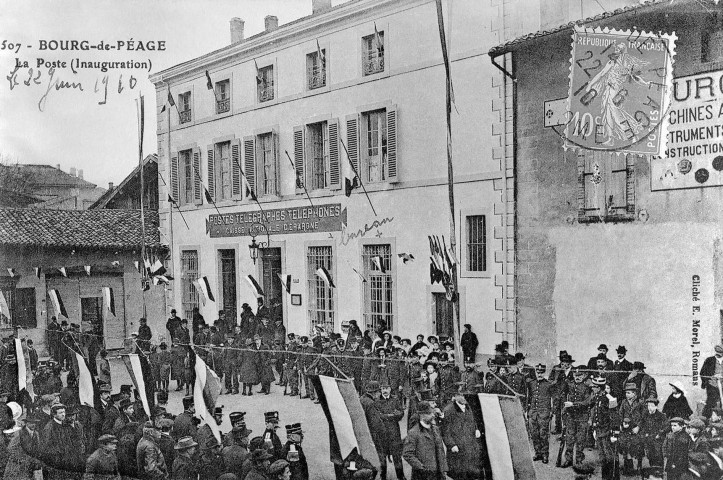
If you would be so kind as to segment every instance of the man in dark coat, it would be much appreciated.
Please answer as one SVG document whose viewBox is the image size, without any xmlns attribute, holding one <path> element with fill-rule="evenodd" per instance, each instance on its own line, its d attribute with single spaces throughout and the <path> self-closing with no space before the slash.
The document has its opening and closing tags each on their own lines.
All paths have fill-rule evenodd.
<svg viewBox="0 0 723 480">
<path fill-rule="evenodd" d="M 662 447 L 664 438 L 668 425 L 667 419 L 665 415 L 657 409 L 659 402 L 658 397 L 652 396 L 646 399 L 646 403 L 647 409 L 643 416 L 641 421 L 639 435 L 641 442 L 641 457 L 637 463 L 642 467 L 642 453 L 648 457 L 649 465 L 663 467 Z"/>
<path fill-rule="evenodd" d="M 563 402 L 563 416 L 566 427 L 565 438 L 565 460 L 561 467 L 566 468 L 573 464 L 573 455 L 576 464 L 581 463 L 585 457 L 583 452 L 586 444 L 588 432 L 588 425 L 593 399 L 591 388 L 586 383 L 587 375 L 584 366 L 580 365 L 573 369 L 574 382 L 569 384 Z"/>
<path fill-rule="evenodd" d="M 269 454 L 264 448 L 253 451 L 251 455 L 252 467 L 246 476 L 244 480 L 268 480 L 267 474 L 273 455 Z"/>
<path fill-rule="evenodd" d="M 606 360 L 606 364 L 605 368 L 608 370 L 613 370 L 613 365 L 614 367 L 613 361 L 607 358 L 608 348 L 606 344 L 600 344 L 598 347 L 598 354 L 590 358 L 587 365 L 589 370 L 597 370 L 597 360 L 600 354 L 602 354 Z"/>
<path fill-rule="evenodd" d="M 53 478 L 64 478 L 63 470 L 68 470 L 70 466 L 67 461 L 73 456 L 69 450 L 71 431 L 65 423 L 66 413 L 66 406 L 59 403 L 51 406 L 51 413 L 52 419 L 45 425 L 39 438 L 40 445 L 41 458 L 50 468 L 48 477 Z"/>
<path fill-rule="evenodd" d="M 441 432 L 434 423 L 436 414 L 428 402 L 420 401 L 417 406 L 417 412 L 419 416 L 419 423 L 410 430 L 403 443 L 403 458 L 412 468 L 412 480 L 445 480 L 448 469 L 447 461 Z"/>
<path fill-rule="evenodd" d="M 463 394 L 458 392 L 451 401 L 443 410 L 442 429 L 443 440 L 447 448 L 447 458 L 449 469 L 448 475 L 455 480 L 473 480 L 480 477 L 480 456 L 479 439 L 481 434 L 477 427 L 472 413 Z"/>
<path fill-rule="evenodd" d="M 243 303 L 239 323 L 241 330 L 242 340 L 244 341 L 248 338 L 252 338 L 255 333 L 256 327 L 256 323 L 254 314 L 248 303 Z"/>
<path fill-rule="evenodd" d="M 470 324 L 464 324 L 464 332 L 461 337 L 460 341 L 464 359 L 464 363 L 475 363 L 476 351 L 479 344 L 476 334 L 472 330 Z"/>
<path fill-rule="evenodd" d="M 170 311 L 171 315 L 168 319 L 166 324 L 166 328 L 169 334 L 169 339 L 172 346 L 174 338 L 176 338 L 176 332 L 177 328 L 181 326 L 181 318 L 177 316 L 177 312 L 175 308 Z"/>
<path fill-rule="evenodd" d="M 384 446 L 385 428 L 377 401 L 380 396 L 380 385 L 378 381 L 374 380 L 370 380 L 365 387 L 365 394 L 360 399 L 365 415 L 372 439 L 375 445 L 380 461 L 380 465 L 386 465 L 386 460 L 384 454 Z M 386 468 L 381 471 L 385 472 Z"/>
<path fill-rule="evenodd" d="M 382 480 L 386 480 L 387 476 L 387 457 L 391 456 L 394 464 L 397 480 L 405 479 L 404 474 L 401 456 L 403 447 L 399 422 L 404 415 L 404 408 L 401 399 L 397 396 L 391 394 L 392 388 L 389 383 L 384 381 L 380 383 L 381 395 L 375 402 L 381 418 L 383 429 L 381 435 L 381 445 L 377 445 L 377 451 L 381 450 L 380 461 L 383 457 L 381 464 L 381 476 Z"/>
<path fill-rule="evenodd" d="M 198 471 L 197 463 L 194 455 L 196 451 L 197 444 L 191 436 L 184 436 L 178 440 L 175 446 L 176 455 L 172 467 L 172 478 L 176 480 L 197 479 Z"/>
<path fill-rule="evenodd" d="M 549 423 L 551 414 L 553 386 L 544 376 L 546 368 L 544 364 L 538 364 L 535 368 L 536 378 L 533 380 L 528 380 L 528 388 L 527 409 L 530 434 L 533 441 L 535 452 L 534 461 L 541 460 L 544 464 L 548 463 L 549 455 Z"/>
<path fill-rule="evenodd" d="M 263 437 L 266 447 L 273 455 L 275 460 L 284 459 L 283 447 L 280 440 L 276 432 L 279 427 L 279 415 L 278 411 L 270 411 L 264 413 L 265 425 L 265 429 Z"/>
<path fill-rule="evenodd" d="M 688 471 L 688 456 L 690 437 L 683 428 L 686 421 L 678 416 L 670 420 L 669 423 L 671 430 L 666 436 L 663 447 L 663 453 L 666 460 L 665 470 L 668 480 L 676 480 L 683 477 Z"/>
<path fill-rule="evenodd" d="M 706 391 L 706 403 L 702 415 L 706 418 L 710 416 L 711 411 L 720 401 L 720 392 L 718 386 L 721 380 L 720 377 L 723 376 L 723 344 L 721 345 L 716 345 L 714 349 L 714 356 L 709 357 L 704 360 L 700 373 L 701 379 L 701 388 Z"/>
<path fill-rule="evenodd" d="M 62 334 L 61 326 L 57 322 L 56 316 L 52 316 L 51 321 L 48 325 L 47 330 L 48 345 L 50 356 L 57 361 L 60 361 L 59 354 L 59 350 L 60 338 Z"/>
<path fill-rule="evenodd" d="M 140 325 L 138 331 L 138 336 L 137 343 L 139 348 L 144 352 L 149 352 L 152 335 L 151 329 L 147 324 L 147 318 L 140 318 Z"/>
<path fill-rule="evenodd" d="M 570 355 L 564 350 L 560 350 L 559 355 L 560 363 L 552 367 L 548 380 L 554 385 L 553 402 L 553 414 L 555 418 L 555 425 L 554 430 L 550 433 L 557 434 L 561 434 L 562 430 L 562 408 L 568 384 L 573 382 L 573 372 L 572 365 L 574 361 Z"/>
<path fill-rule="evenodd" d="M 291 473 L 291 480 L 309 480 L 309 475 L 306 457 L 302 449 L 303 433 L 300 422 L 286 426 L 287 437 L 287 441 L 283 449 L 283 460 L 289 461 L 289 466 Z"/>
<path fill-rule="evenodd" d="M 613 370 L 615 373 L 615 381 L 610 384 L 611 388 L 611 394 L 615 397 L 620 399 L 623 395 L 623 389 L 626 378 L 633 369 L 633 364 L 625 358 L 627 353 L 626 347 L 621 345 L 616 348 L 617 359 L 614 363 Z"/>
<path fill-rule="evenodd" d="M 84 480 L 120 480 L 121 477 L 118 468 L 118 461 L 115 453 L 118 445 L 118 441 L 115 435 L 105 435 L 99 436 L 98 440 L 99 448 L 89 456 L 86 462 Z"/>
<path fill-rule="evenodd" d="M 171 436 L 177 441 L 182 437 L 189 436 L 195 439 L 197 432 L 197 423 L 194 418 L 195 410 L 193 396 L 188 396 L 183 398 L 182 403 L 183 401 L 184 412 L 177 416 L 174 422 Z"/>
<path fill-rule="evenodd" d="M 222 450 L 222 454 L 227 473 L 234 473 L 240 480 L 244 461 L 245 461 L 249 454 L 248 447 L 248 436 L 253 432 L 246 427 L 245 416 L 245 412 L 233 412 L 228 415 L 232 426 L 231 433 L 223 438 L 226 445 Z"/>
<path fill-rule="evenodd" d="M 136 449 L 136 460 L 138 476 L 142 480 L 167 480 L 169 477 L 165 460 L 157 442 L 161 434 L 149 420 L 143 427 L 143 437 L 138 443 Z"/>
</svg>

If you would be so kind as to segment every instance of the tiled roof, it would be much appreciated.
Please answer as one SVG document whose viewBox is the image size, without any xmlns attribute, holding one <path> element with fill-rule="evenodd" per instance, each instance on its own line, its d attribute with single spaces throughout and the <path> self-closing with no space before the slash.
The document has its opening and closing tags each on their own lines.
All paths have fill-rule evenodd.
<svg viewBox="0 0 723 480">
<path fill-rule="evenodd" d="M 665 4 L 671 4 L 671 0 L 642 0 L 639 4 L 631 5 L 609 11 L 590 17 L 567 23 L 551 29 L 542 30 L 524 35 L 492 48 L 489 52 L 490 56 L 495 57 L 513 50 L 529 41 L 571 29 L 576 25 L 585 25 L 603 21 L 619 15 L 635 11 L 638 12 Z M 682 2 L 677 2 L 676 6 L 680 6 Z M 710 1 L 708 0 L 697 0 L 700 1 Z"/>
<path fill-rule="evenodd" d="M 36 246 L 43 247 L 115 248 L 122 249 L 137 248 L 141 246 L 141 230 L 140 211 L 136 210 L 45 210 L 10 208 L 0 209 L 0 245 Z M 146 212 L 145 237 L 147 246 L 159 246 L 158 217 L 157 212 Z"/>
<path fill-rule="evenodd" d="M 6 174 L 4 170 L 18 169 L 32 177 L 32 183 L 36 186 L 69 186 L 79 188 L 95 188 L 96 185 L 83 179 L 65 172 L 57 168 L 50 165 L 34 164 L 14 164 L 10 165 L 0 165 L 0 175 Z"/>
</svg>

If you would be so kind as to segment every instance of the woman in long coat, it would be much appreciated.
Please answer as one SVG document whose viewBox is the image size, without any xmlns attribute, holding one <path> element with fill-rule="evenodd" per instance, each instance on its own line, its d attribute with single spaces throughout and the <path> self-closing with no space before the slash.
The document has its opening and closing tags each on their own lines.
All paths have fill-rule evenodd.
<svg viewBox="0 0 723 480">
<path fill-rule="evenodd" d="M 480 470 L 480 451 L 477 427 L 472 412 L 463 395 L 459 394 L 454 396 L 452 401 L 444 408 L 444 416 L 442 422 L 442 430 L 443 440 L 447 449 L 448 475 L 454 479 L 479 478 Z"/>
<path fill-rule="evenodd" d="M 251 349 L 254 341 L 250 338 L 245 339 L 245 346 L 240 356 L 239 373 L 239 381 L 242 385 L 242 395 L 252 395 L 252 386 L 260 382 L 259 381 L 256 366 L 256 359 L 257 353 Z"/>
</svg>

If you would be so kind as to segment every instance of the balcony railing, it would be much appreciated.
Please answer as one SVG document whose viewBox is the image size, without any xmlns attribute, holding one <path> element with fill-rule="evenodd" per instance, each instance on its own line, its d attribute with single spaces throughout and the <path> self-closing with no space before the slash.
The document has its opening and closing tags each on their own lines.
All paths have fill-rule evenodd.
<svg viewBox="0 0 723 480">
<path fill-rule="evenodd" d="M 230 109 L 230 98 L 229 98 L 221 100 L 217 100 L 216 105 L 216 109 L 217 113 L 224 113 L 229 111 Z"/>
<path fill-rule="evenodd" d="M 308 89 L 310 90 L 326 86 L 326 73 L 324 69 L 318 71 L 315 69 L 308 72 Z"/>
<path fill-rule="evenodd" d="M 271 85 L 259 86 L 258 90 L 259 102 L 263 102 L 273 100 L 274 96 L 274 88 L 272 84 Z"/>
<path fill-rule="evenodd" d="M 384 71 L 384 57 L 375 57 L 373 58 L 369 58 L 365 60 L 363 65 L 364 75 L 369 75 L 379 73 Z"/>
<path fill-rule="evenodd" d="M 187 123 L 191 121 L 191 110 L 190 109 L 179 112 L 180 119 L 180 123 Z"/>
</svg>

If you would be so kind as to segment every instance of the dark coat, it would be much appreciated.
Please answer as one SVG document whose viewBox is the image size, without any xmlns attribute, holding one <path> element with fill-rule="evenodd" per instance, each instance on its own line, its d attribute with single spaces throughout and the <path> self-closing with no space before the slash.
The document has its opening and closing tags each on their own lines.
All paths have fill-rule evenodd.
<svg viewBox="0 0 723 480">
<path fill-rule="evenodd" d="M 688 454 L 690 439 L 689 435 L 683 430 L 676 433 L 671 432 L 667 434 L 663 447 L 663 453 L 667 460 L 665 470 L 670 476 L 679 475 L 688 471 Z"/>
<path fill-rule="evenodd" d="M 106 453 L 101 447 L 90 455 L 86 462 L 85 473 L 83 480 L 120 480 L 120 475 L 118 469 L 118 461 L 115 452 Z"/>
<path fill-rule="evenodd" d="M 385 431 L 385 427 L 376 401 L 370 396 L 370 395 L 366 394 L 360 398 L 372 439 L 378 452 L 382 452 Z"/>
<path fill-rule="evenodd" d="M 270 439 L 271 447 L 268 452 L 274 455 L 274 459 L 271 460 L 272 464 L 274 460 L 284 459 L 285 457 L 283 451 L 283 446 L 281 443 L 280 439 L 274 430 L 266 429 L 263 435 L 264 440 L 268 442 Z"/>
<path fill-rule="evenodd" d="M 233 444 L 223 448 L 222 453 L 226 472 L 235 474 L 240 480 L 241 478 L 242 466 L 249 454 L 247 448 L 241 445 Z"/>
<path fill-rule="evenodd" d="M 664 405 L 662 410 L 669 420 L 671 418 L 680 417 L 687 420 L 693 412 L 688 402 L 687 398 L 683 395 L 679 398 L 675 398 L 672 393 L 671 393 Z"/>
<path fill-rule="evenodd" d="M 176 417 L 172 430 L 172 436 L 176 441 L 184 436 L 190 436 L 195 439 L 197 435 L 197 427 L 192 415 L 186 412 L 184 412 Z"/>
<path fill-rule="evenodd" d="M 387 400 L 382 397 L 375 401 L 376 407 L 379 412 L 382 423 L 382 430 L 380 439 L 381 445 L 377 444 L 377 450 L 387 455 L 401 455 L 403 446 L 399 424 L 404 414 L 404 408 L 400 399 L 391 394 Z"/>
<path fill-rule="evenodd" d="M 461 337 L 460 343 L 465 359 L 470 358 L 474 360 L 475 355 L 479 342 L 475 333 L 470 331 L 471 332 L 464 332 Z"/>
<path fill-rule="evenodd" d="M 160 439 L 158 441 L 158 445 L 164 457 L 167 466 L 170 465 L 172 466 L 175 459 L 175 441 L 169 434 L 165 433 L 161 433 Z"/>
<path fill-rule="evenodd" d="M 269 478 L 266 474 L 266 473 L 260 470 L 255 467 L 253 467 L 248 473 L 245 478 L 244 480 L 269 480 Z"/>
<path fill-rule="evenodd" d="M 168 473 L 164 457 L 159 447 L 153 439 L 145 434 L 136 447 L 136 461 L 138 474 L 141 480 L 159 480 L 168 479 Z"/>
<path fill-rule="evenodd" d="M 198 473 L 196 462 L 193 459 L 186 456 L 177 456 L 173 462 L 172 471 L 172 479 L 177 480 L 196 480 Z"/>
<path fill-rule="evenodd" d="M 409 432 L 404 441 L 403 448 L 403 457 L 412 468 L 412 471 L 432 471 L 447 473 L 448 467 L 442 437 L 438 427 L 424 428 L 421 423 L 414 426 Z"/>
<path fill-rule="evenodd" d="M 701 381 L 701 388 L 705 389 L 708 387 L 710 379 L 709 377 L 715 376 L 716 356 L 712 356 L 705 359 L 702 366 L 700 371 Z"/>
<path fill-rule="evenodd" d="M 55 420 L 51 420 L 45 426 L 40 436 L 40 443 L 41 459 L 50 466 L 65 470 L 69 469 L 69 461 L 71 457 L 71 453 L 69 449 L 71 430 L 66 424 L 58 424 Z"/>
<path fill-rule="evenodd" d="M 479 475 L 480 456 L 479 441 L 476 437 L 477 427 L 469 405 L 463 413 L 456 402 L 452 402 L 443 409 L 444 417 L 442 423 L 443 440 L 447 448 L 447 458 L 450 474 L 454 477 L 454 473 L 461 474 L 465 473 Z M 455 445 L 460 450 L 456 453 L 451 451 Z"/>
<path fill-rule="evenodd" d="M 299 461 L 290 461 L 289 465 L 291 473 L 291 480 L 309 480 L 309 476 L 307 460 L 304 453 L 301 445 L 296 445 L 296 449 L 299 454 Z M 287 441 L 283 449 L 283 459 L 287 460 L 288 453 L 293 442 Z"/>
<path fill-rule="evenodd" d="M 241 359 L 239 369 L 239 381 L 246 384 L 255 384 L 259 383 L 259 377 L 256 366 L 256 357 L 258 353 L 247 347 L 241 351 Z"/>
<path fill-rule="evenodd" d="M 7 446 L 7 451 L 8 457 L 3 478 L 7 480 L 33 480 L 35 476 L 33 472 L 42 468 L 42 464 L 37 459 L 39 438 L 37 432 L 32 435 L 24 428 L 13 435 Z"/>
</svg>

